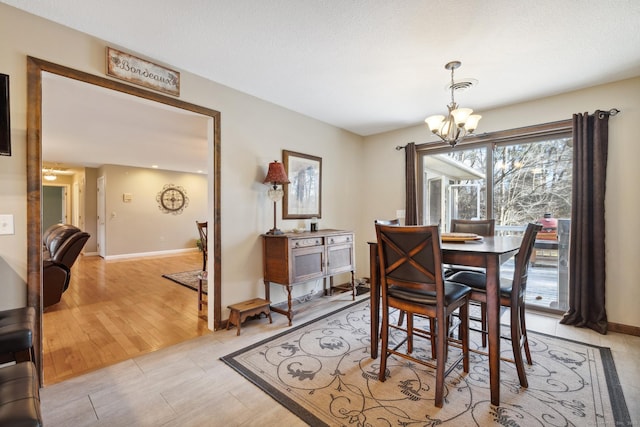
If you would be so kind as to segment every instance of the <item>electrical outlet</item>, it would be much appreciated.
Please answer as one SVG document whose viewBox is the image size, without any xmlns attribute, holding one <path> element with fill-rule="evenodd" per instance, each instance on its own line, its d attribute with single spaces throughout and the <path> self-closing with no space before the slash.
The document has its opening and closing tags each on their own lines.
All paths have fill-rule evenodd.
<svg viewBox="0 0 640 427">
<path fill-rule="evenodd" d="M 14 225 L 14 216 L 11 214 L 0 215 L 0 235 L 11 235 L 15 234 Z"/>
</svg>

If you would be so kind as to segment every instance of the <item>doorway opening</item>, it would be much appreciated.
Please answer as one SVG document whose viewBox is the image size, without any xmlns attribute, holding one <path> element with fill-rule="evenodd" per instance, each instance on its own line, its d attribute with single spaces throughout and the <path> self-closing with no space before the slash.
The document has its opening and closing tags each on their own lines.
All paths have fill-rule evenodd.
<svg viewBox="0 0 640 427">
<path fill-rule="evenodd" d="M 28 305 L 36 307 L 38 315 L 33 339 L 36 356 L 36 363 L 42 379 L 42 282 L 41 268 L 42 258 L 42 247 L 41 238 L 43 229 L 42 218 L 42 98 L 42 73 L 46 72 L 76 80 L 188 111 L 194 112 L 209 117 L 208 168 L 208 221 L 212 225 L 209 251 L 212 255 L 209 268 L 210 294 L 209 329 L 219 329 L 221 324 L 220 293 L 221 289 L 220 240 L 220 112 L 104 78 L 28 56 L 27 61 L 27 90 L 28 94 L 27 117 L 27 183 L 28 201 L 27 212 L 28 228 L 27 232 L 28 252 L 27 268 L 28 272 Z"/>
</svg>

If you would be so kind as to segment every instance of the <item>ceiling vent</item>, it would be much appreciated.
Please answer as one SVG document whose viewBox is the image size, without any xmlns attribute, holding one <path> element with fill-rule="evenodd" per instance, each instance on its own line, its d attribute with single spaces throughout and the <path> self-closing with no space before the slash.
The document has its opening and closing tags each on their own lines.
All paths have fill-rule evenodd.
<svg viewBox="0 0 640 427">
<path fill-rule="evenodd" d="M 453 82 L 453 84 L 450 83 L 445 86 L 445 91 L 450 91 L 453 87 L 453 90 L 459 92 L 463 92 L 478 84 L 478 81 L 475 79 L 469 78 L 465 78 Z"/>
</svg>

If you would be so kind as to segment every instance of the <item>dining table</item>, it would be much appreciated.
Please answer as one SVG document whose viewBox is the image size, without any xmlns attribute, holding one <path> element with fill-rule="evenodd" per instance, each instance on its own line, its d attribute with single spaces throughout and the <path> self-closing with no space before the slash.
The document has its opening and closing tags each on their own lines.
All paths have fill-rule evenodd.
<svg viewBox="0 0 640 427">
<path fill-rule="evenodd" d="M 459 242 L 453 242 L 441 241 L 442 262 L 448 264 L 484 268 L 486 272 L 488 354 L 489 364 L 490 388 L 491 404 L 498 406 L 500 401 L 500 268 L 502 264 L 519 252 L 522 237 L 507 235 L 509 236 L 490 236 L 479 239 Z M 378 242 L 368 242 L 370 251 L 370 300 L 371 322 L 371 357 L 375 360 L 378 356 L 380 317 L 380 265 L 378 257 Z"/>
</svg>

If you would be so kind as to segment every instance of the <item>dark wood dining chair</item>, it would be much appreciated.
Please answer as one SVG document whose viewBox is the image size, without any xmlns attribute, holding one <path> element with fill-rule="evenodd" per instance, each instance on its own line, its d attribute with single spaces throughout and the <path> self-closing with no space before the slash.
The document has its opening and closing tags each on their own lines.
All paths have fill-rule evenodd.
<svg viewBox="0 0 640 427">
<path fill-rule="evenodd" d="M 202 310 L 203 305 L 207 305 L 207 300 L 203 296 L 203 282 L 207 282 L 207 271 L 208 251 L 207 253 L 208 245 L 208 222 L 200 222 L 196 221 L 197 228 L 199 233 L 200 241 L 200 247 L 202 251 L 203 256 L 203 260 L 202 271 L 198 276 L 198 287 L 197 291 L 198 301 L 198 310 Z"/>
<path fill-rule="evenodd" d="M 455 233 L 471 233 L 485 237 L 495 235 L 495 219 L 452 219 L 450 225 L 450 232 Z M 474 271 L 482 273 L 485 269 L 466 266 L 448 265 L 444 272 L 445 278 L 449 278 L 454 274 L 463 271 Z M 481 303 L 480 318 L 471 311 L 470 320 L 475 321 L 479 321 L 482 325 L 486 325 L 487 321 L 486 314 L 486 308 Z M 484 333 L 481 338 L 482 347 L 487 347 L 487 337 Z"/>
<path fill-rule="evenodd" d="M 464 285 L 444 281 L 442 270 L 442 258 L 438 226 L 391 226 L 375 224 L 380 264 L 380 278 L 382 301 L 382 350 L 379 375 L 379 381 L 385 381 L 387 374 L 387 360 L 389 356 L 395 355 L 432 368 L 436 371 L 435 406 L 442 407 L 444 398 L 444 378 L 462 361 L 465 374 L 469 369 L 468 310 L 470 288 Z M 424 338 L 432 342 L 435 333 L 436 359 L 427 359 L 414 355 L 414 337 Z M 458 309 L 462 328 L 462 335 L 454 340 L 448 332 L 448 317 Z M 435 319 L 436 329 L 429 331 L 414 327 L 414 314 Z M 396 309 L 407 313 L 406 328 L 389 322 L 390 309 Z M 389 329 L 403 331 L 407 336 L 398 343 L 389 343 Z M 460 347 L 462 351 L 459 357 L 448 364 L 448 351 L 449 345 Z"/>
<path fill-rule="evenodd" d="M 525 305 L 524 300 L 526 289 L 529 263 L 538 231 L 543 227 L 539 224 L 528 223 L 519 251 L 515 258 L 515 267 L 512 280 L 501 279 L 500 298 L 501 306 L 510 308 L 510 336 L 504 337 L 512 341 L 513 361 L 516 366 L 521 387 L 528 387 L 522 354 L 523 347 L 529 365 L 533 364 L 529 348 L 525 320 Z M 448 280 L 469 286 L 471 290 L 471 300 L 480 302 L 483 312 L 486 313 L 486 303 L 487 299 L 486 290 L 486 274 L 470 271 L 462 271 L 451 276 Z M 486 315 L 485 313 L 480 332 L 486 337 L 487 329 Z"/>
</svg>

